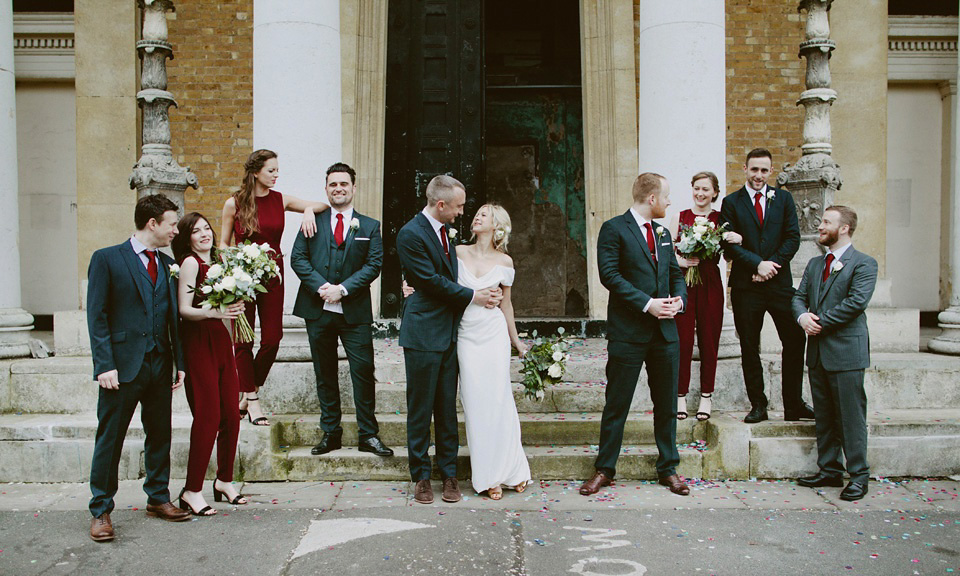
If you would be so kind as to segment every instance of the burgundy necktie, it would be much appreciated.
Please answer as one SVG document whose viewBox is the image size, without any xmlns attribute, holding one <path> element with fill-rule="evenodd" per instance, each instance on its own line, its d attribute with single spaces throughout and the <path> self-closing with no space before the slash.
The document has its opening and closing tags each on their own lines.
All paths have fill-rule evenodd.
<svg viewBox="0 0 960 576">
<path fill-rule="evenodd" d="M 831 267 L 834 260 L 834 256 L 833 253 L 828 253 L 826 257 L 826 261 L 822 276 L 822 281 L 825 282 L 828 278 L 831 272 Z"/>
<path fill-rule="evenodd" d="M 754 203 L 757 216 L 760 225 L 762 228 L 764 218 L 763 215 L 763 206 L 761 202 L 761 199 L 763 195 L 760 191 L 755 194 L 755 203 Z"/>
<path fill-rule="evenodd" d="M 445 227 L 441 227 L 440 231 L 440 235 L 441 241 L 446 255 L 449 259 L 450 252 L 449 254 L 449 248 L 446 231 Z"/>
<path fill-rule="evenodd" d="M 156 284 L 158 277 L 158 268 L 156 260 L 156 255 L 155 251 L 149 250 L 145 250 L 145 254 L 146 254 L 148 258 L 147 271 L 154 285 Z"/>
<path fill-rule="evenodd" d="M 335 242 L 338 247 L 343 243 L 344 239 L 343 230 L 344 230 L 343 221 L 343 214 L 339 212 L 336 216 L 337 218 L 337 222 L 335 226 L 334 235 Z"/>
<path fill-rule="evenodd" d="M 657 258 L 656 245 L 654 239 L 652 228 L 651 224 L 649 222 L 644 224 L 646 231 L 646 235 L 648 247 L 650 251 L 654 263 L 657 263 Z"/>
</svg>

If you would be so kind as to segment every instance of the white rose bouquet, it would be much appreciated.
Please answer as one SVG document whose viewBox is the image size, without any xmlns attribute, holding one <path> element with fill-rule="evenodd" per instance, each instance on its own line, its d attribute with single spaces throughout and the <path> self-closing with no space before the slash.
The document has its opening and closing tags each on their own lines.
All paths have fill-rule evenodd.
<svg viewBox="0 0 960 576">
<path fill-rule="evenodd" d="M 679 232 L 679 238 L 676 244 L 676 251 L 684 257 L 696 257 L 702 260 L 706 260 L 712 258 L 722 251 L 720 243 L 726 230 L 726 224 L 718 227 L 706 216 L 697 216 L 693 225 L 681 225 Z M 685 273 L 685 280 L 688 286 L 694 286 L 702 283 L 698 266 L 690 266 Z"/>
<path fill-rule="evenodd" d="M 219 251 L 221 262 L 212 265 L 208 270 L 204 281 L 198 288 L 205 298 L 201 305 L 203 309 L 219 308 L 222 312 L 231 304 L 239 301 L 252 302 L 258 293 L 263 293 L 267 291 L 265 284 L 280 274 L 280 269 L 268 244 L 245 243 Z M 235 321 L 234 338 L 235 342 L 252 342 L 255 333 L 244 315 L 240 315 Z"/>
<path fill-rule="evenodd" d="M 557 337 L 537 337 L 537 331 L 533 331 L 534 343 L 522 358 L 522 367 L 520 371 L 523 376 L 523 384 L 525 388 L 525 396 L 539 401 L 544 398 L 546 386 L 559 383 L 566 370 L 566 364 L 569 358 L 568 350 L 569 346 L 563 339 L 564 328 L 560 327 L 557 331 Z"/>
</svg>

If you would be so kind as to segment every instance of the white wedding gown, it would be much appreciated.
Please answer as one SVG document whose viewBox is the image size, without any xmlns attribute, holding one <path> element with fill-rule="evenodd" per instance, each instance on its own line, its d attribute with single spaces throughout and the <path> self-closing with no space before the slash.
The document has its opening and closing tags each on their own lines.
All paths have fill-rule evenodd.
<svg viewBox="0 0 960 576">
<path fill-rule="evenodd" d="M 500 485 L 515 486 L 531 479 L 529 466 L 521 444 L 521 434 L 519 418 L 513 395 L 510 374 L 511 345 L 505 317 L 499 308 L 489 309 L 472 304 L 467 306 L 459 327 L 457 351 L 459 366 L 461 399 L 464 411 L 467 439 L 471 463 L 473 488 L 478 493 Z M 458 284 L 476 290 L 504 285 L 511 286 L 515 275 L 515 269 L 498 265 L 478 279 L 461 260 L 459 264 Z"/>
</svg>

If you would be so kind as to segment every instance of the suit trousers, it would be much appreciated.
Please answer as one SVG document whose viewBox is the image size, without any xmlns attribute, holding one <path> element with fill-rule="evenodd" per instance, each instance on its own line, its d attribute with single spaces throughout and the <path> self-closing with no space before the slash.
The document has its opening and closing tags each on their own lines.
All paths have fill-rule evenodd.
<svg viewBox="0 0 960 576">
<path fill-rule="evenodd" d="M 685 396 L 689 391 L 695 332 L 700 356 L 700 394 L 712 394 L 715 386 L 719 346 L 723 321 L 723 303 L 724 297 L 722 284 L 718 276 L 715 283 L 689 286 L 686 305 L 683 312 L 675 317 L 679 338 L 679 362 L 678 395 Z"/>
<path fill-rule="evenodd" d="M 827 371 L 818 360 L 816 366 L 808 369 L 814 406 L 818 454 L 818 465 L 821 471 L 831 475 L 842 475 L 845 467 L 841 459 L 841 449 L 846 463 L 846 469 L 852 482 L 867 482 L 869 477 L 869 466 L 867 460 L 867 448 L 868 434 L 866 420 L 867 400 L 864 388 L 864 370 Z"/>
<path fill-rule="evenodd" d="M 186 396 L 193 416 L 185 488 L 193 492 L 201 491 L 214 443 L 217 447 L 217 478 L 223 482 L 232 482 L 240 425 L 240 419 L 237 399 L 239 390 L 237 370 L 233 354 L 231 337 L 221 320 L 210 319 L 199 321 L 184 322 L 182 330 L 186 365 Z"/>
<path fill-rule="evenodd" d="M 316 378 L 316 389 L 321 408 L 321 428 L 326 434 L 342 435 L 341 419 L 342 415 L 338 369 L 338 357 L 337 346 L 338 338 L 342 341 L 349 364 L 360 441 L 377 435 L 379 430 L 375 415 L 375 368 L 371 326 L 367 324 L 352 325 L 346 323 L 343 314 L 328 311 L 324 311 L 319 319 L 306 319 L 306 326 Z"/>
<path fill-rule="evenodd" d="M 680 459 L 676 443 L 676 431 L 678 360 L 677 342 L 667 342 L 658 329 L 654 334 L 650 342 L 643 344 L 614 341 L 608 342 L 608 351 L 606 397 L 601 423 L 599 452 L 594 466 L 611 478 L 615 477 L 616 465 L 622 445 L 625 425 L 642 367 L 646 364 L 650 396 L 653 403 L 655 439 L 659 454 L 656 466 L 659 479 L 675 474 Z"/>
<path fill-rule="evenodd" d="M 414 482 L 431 477 L 432 468 L 428 452 L 430 441 L 430 423 L 433 416 L 437 465 L 443 478 L 456 477 L 459 442 L 456 403 L 458 376 L 458 363 L 456 351 L 456 342 L 452 342 L 445 351 L 437 352 L 404 348 L 406 379 L 408 453 L 411 477 Z"/>
<path fill-rule="evenodd" d="M 241 392 L 254 392 L 264 384 L 277 356 L 282 335 L 284 288 L 279 279 L 273 279 L 267 287 L 267 292 L 258 294 L 255 302 L 247 302 L 244 314 L 251 327 L 255 327 L 255 317 L 259 314 L 260 326 L 260 346 L 255 358 L 253 352 L 253 342 L 235 343 L 235 354 Z M 280 266 L 282 272 L 283 266 L 281 261 Z"/>
<path fill-rule="evenodd" d="M 789 413 L 802 407 L 802 391 L 804 352 L 806 340 L 804 332 L 798 325 L 791 309 L 792 292 L 771 293 L 733 289 L 731 293 L 731 301 L 735 324 L 740 342 L 742 371 L 748 397 L 752 406 L 766 408 L 768 400 L 764 392 L 763 370 L 760 358 L 760 336 L 765 313 L 769 313 L 774 321 L 782 346 L 782 393 L 784 410 Z"/>
<path fill-rule="evenodd" d="M 159 505 L 170 501 L 168 486 L 170 465 L 172 381 L 172 362 L 169 355 L 156 349 L 146 354 L 141 369 L 132 381 L 120 383 L 118 391 L 99 388 L 98 421 L 90 478 L 92 496 L 88 508 L 95 518 L 114 509 L 114 497 L 118 488 L 118 474 L 125 436 L 137 405 L 141 404 L 141 420 L 145 434 L 144 447 L 144 462 L 146 477 L 143 488 L 148 497 L 148 504 Z"/>
</svg>

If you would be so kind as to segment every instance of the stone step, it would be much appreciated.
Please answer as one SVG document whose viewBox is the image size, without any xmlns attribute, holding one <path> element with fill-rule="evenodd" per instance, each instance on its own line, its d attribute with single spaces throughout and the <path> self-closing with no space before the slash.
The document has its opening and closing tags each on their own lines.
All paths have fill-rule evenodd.
<svg viewBox="0 0 960 576">
<path fill-rule="evenodd" d="M 89 357 L 54 357 L 0 362 L 0 413 L 81 413 L 95 411 L 98 392 L 91 373 L 92 363 Z M 960 407 L 960 388 L 954 384 L 960 379 L 960 358 L 924 353 L 872 354 L 873 365 L 866 373 L 866 386 L 870 410 Z M 573 349 L 565 383 L 548 389 L 544 401 L 536 402 L 524 398 L 520 384 L 514 384 L 519 412 L 599 412 L 603 409 L 605 350 L 602 340 L 591 340 Z M 266 409 L 275 414 L 319 413 L 312 364 L 305 362 L 280 362 L 275 365 L 261 395 Z M 405 381 L 402 359 L 388 344 L 378 340 L 378 363 L 377 408 L 378 412 L 406 412 Z M 749 409 L 738 358 L 719 362 L 714 407 L 719 412 Z M 780 409 L 780 362 L 777 356 L 762 356 L 771 409 Z M 348 364 L 340 362 L 341 395 L 345 413 L 354 411 Z M 631 410 L 644 411 L 651 409 L 645 373 L 642 373 Z M 178 391 L 174 400 L 174 412 L 189 413 L 184 393 Z M 699 365 L 695 362 L 689 408 L 695 408 Z M 514 359 L 514 380 L 519 383 L 519 361 Z M 804 397 L 810 399 L 809 388 L 805 382 Z"/>
</svg>

